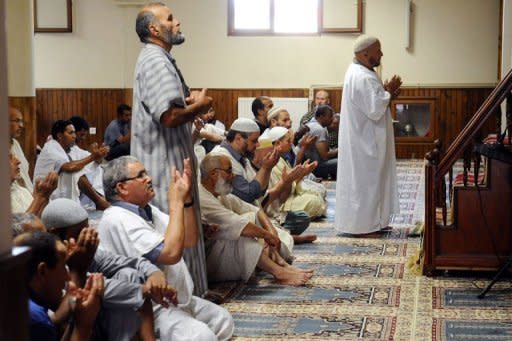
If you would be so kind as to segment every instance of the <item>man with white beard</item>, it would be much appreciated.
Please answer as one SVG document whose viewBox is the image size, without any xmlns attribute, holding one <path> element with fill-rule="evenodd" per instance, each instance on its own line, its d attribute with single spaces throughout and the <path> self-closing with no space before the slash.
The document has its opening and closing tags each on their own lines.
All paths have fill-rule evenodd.
<svg viewBox="0 0 512 341">
<path fill-rule="evenodd" d="M 344 80 L 339 138 L 336 198 L 336 229 L 342 233 L 361 236 L 366 234 L 389 230 L 390 216 L 399 212 L 393 127 L 389 107 L 390 100 L 398 96 L 402 82 L 399 76 L 394 76 L 383 84 L 373 68 L 379 66 L 383 55 L 379 39 L 361 34 L 354 44 L 355 59 L 346 72 Z"/>
<path fill-rule="evenodd" d="M 230 159 L 223 155 L 208 154 L 200 165 L 201 177 L 201 183 L 199 187 L 199 195 L 202 215 L 205 222 L 219 225 L 219 230 L 207 236 L 206 247 L 207 271 L 209 280 L 214 281 L 241 280 L 248 281 L 256 267 L 272 274 L 278 283 L 295 286 L 304 285 L 312 276 L 312 270 L 304 270 L 288 265 L 278 253 L 280 242 L 277 232 L 263 210 L 242 200 L 231 193 L 232 189 L 233 170 Z"/>
</svg>

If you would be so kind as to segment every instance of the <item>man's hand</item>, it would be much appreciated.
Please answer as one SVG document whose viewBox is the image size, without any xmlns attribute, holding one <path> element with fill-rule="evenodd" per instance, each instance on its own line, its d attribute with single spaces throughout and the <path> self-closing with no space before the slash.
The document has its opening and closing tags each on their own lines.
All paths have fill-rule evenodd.
<svg viewBox="0 0 512 341">
<path fill-rule="evenodd" d="M 397 97 L 400 93 L 400 88 L 402 84 L 402 81 L 400 76 L 395 75 L 388 81 L 387 79 L 384 83 L 384 89 L 390 93 L 392 98 L 392 99 Z"/>
<path fill-rule="evenodd" d="M 208 112 L 208 111 L 212 105 L 213 99 L 210 97 L 206 95 L 207 90 L 208 89 L 204 88 L 200 91 L 191 91 L 190 95 L 185 100 L 187 105 L 194 105 L 197 107 L 195 111 L 195 114 L 199 115 Z"/>
<path fill-rule="evenodd" d="M 303 164 L 303 172 L 304 170 L 303 176 L 307 175 L 314 171 L 318 165 L 318 163 L 319 162 L 315 161 L 311 163 L 309 159 Z"/>
<path fill-rule="evenodd" d="M 165 307 L 168 308 L 171 304 L 175 306 L 178 304 L 177 299 L 177 291 L 168 284 L 164 272 L 158 271 L 151 274 L 146 281 L 143 286 L 143 296 L 146 298 L 150 298 L 156 303 L 160 304 Z"/>
<path fill-rule="evenodd" d="M 291 169 L 289 170 L 291 171 L 287 171 L 286 166 L 282 171 L 282 179 L 284 183 L 289 184 L 299 179 L 303 176 L 304 171 L 302 165 L 297 165 Z"/>
<path fill-rule="evenodd" d="M 171 179 L 169 188 L 168 193 L 168 204 L 170 209 L 173 202 L 179 201 L 184 203 L 186 199 L 190 199 L 191 194 L 192 182 L 193 173 L 192 172 L 190 160 L 188 158 L 184 160 L 184 170 L 182 174 L 174 167 L 172 167 L 171 172 Z"/>
<path fill-rule="evenodd" d="M 99 243 L 99 239 L 97 231 L 92 228 L 86 227 L 80 232 L 77 242 L 72 238 L 70 238 L 67 244 L 68 256 L 67 264 L 70 270 L 84 273 L 90 265 L 98 247 Z"/>
<path fill-rule="evenodd" d="M 57 188 L 58 184 L 58 175 L 57 173 L 52 171 L 43 179 L 37 179 L 34 188 L 33 196 L 40 196 L 48 199 L 56 188 Z"/>
<path fill-rule="evenodd" d="M 274 147 L 274 150 L 266 155 L 262 160 L 261 163 L 261 168 L 263 168 L 269 170 L 270 170 L 276 165 L 279 160 L 279 152 Z"/>
<path fill-rule="evenodd" d="M 317 136 L 311 135 L 305 135 L 300 141 L 300 145 L 301 147 L 306 149 L 308 148 L 316 142 Z"/>
<path fill-rule="evenodd" d="M 307 125 L 302 125 L 294 135 L 294 139 L 293 141 L 296 146 L 302 138 L 310 129 Z"/>
<path fill-rule="evenodd" d="M 277 235 L 270 232 L 267 232 L 265 235 L 264 239 L 267 244 L 271 247 L 278 249 L 280 248 L 280 243 L 281 243 L 279 238 Z"/>
<path fill-rule="evenodd" d="M 217 224 L 212 224 L 204 223 L 206 224 L 202 224 L 205 238 L 211 238 L 219 229 L 219 225 Z"/>
<path fill-rule="evenodd" d="M 91 146 L 90 151 L 96 161 L 98 161 L 105 157 L 108 153 L 110 148 L 103 143 L 100 147 L 97 143 L 92 143 Z"/>
<path fill-rule="evenodd" d="M 73 303 L 71 304 L 75 314 L 75 327 L 84 333 L 92 332 L 94 322 L 101 306 L 101 301 L 104 291 L 104 276 L 100 273 L 93 273 L 87 280 L 86 284 L 83 289 L 77 288 L 73 282 L 69 282 L 69 293 L 73 296 L 71 299 Z"/>
</svg>

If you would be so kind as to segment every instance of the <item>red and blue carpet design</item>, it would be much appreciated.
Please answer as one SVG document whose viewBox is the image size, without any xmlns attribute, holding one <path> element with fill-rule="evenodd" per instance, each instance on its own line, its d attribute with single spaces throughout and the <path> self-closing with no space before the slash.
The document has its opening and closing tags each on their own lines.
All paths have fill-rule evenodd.
<svg viewBox="0 0 512 341">
<path fill-rule="evenodd" d="M 231 312 L 235 320 L 235 340 L 328 340 L 358 340 L 512 340 L 512 290 L 510 282 L 503 281 L 497 284 L 484 300 L 477 300 L 478 288 L 487 285 L 487 279 L 441 277 L 437 278 L 420 277 L 409 272 L 406 265 L 408 257 L 417 252 L 420 246 L 420 238 L 410 238 L 407 233 L 417 221 L 423 221 L 424 202 L 423 161 L 404 161 L 398 160 L 397 169 L 401 214 L 392 219 L 393 230 L 378 237 L 370 238 L 350 238 L 337 236 L 333 226 L 334 217 L 335 183 L 327 183 L 329 208 L 326 219 L 312 224 L 308 231 L 320 236 L 314 244 L 295 245 L 295 266 L 315 269 L 315 276 L 303 287 L 289 287 L 275 284 L 271 276 L 259 272 L 247 283 L 219 283 L 210 285 L 213 290 L 226 296 L 223 306 Z"/>
</svg>

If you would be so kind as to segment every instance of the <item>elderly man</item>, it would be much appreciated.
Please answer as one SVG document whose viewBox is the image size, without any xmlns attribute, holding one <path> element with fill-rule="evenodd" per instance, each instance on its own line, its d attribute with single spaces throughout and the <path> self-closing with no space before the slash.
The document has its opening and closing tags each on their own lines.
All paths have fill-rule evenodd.
<svg viewBox="0 0 512 341">
<path fill-rule="evenodd" d="M 11 184 L 10 190 L 11 206 L 11 213 L 20 213 L 25 212 L 34 214 L 39 216 L 44 208 L 48 203 L 52 192 L 57 188 L 58 180 L 57 173 L 51 172 L 43 179 L 37 180 L 32 194 L 28 189 L 20 184 L 17 180 L 21 177 L 21 171 L 20 162 L 15 155 L 10 152 L 9 155 Z"/>
<path fill-rule="evenodd" d="M 57 188 L 52 195 L 52 199 L 63 197 L 78 201 L 81 193 L 86 195 L 95 203 L 97 210 L 103 210 L 109 205 L 101 195 L 95 191 L 87 178 L 84 174 L 83 170 L 88 164 L 104 157 L 108 152 L 108 148 L 103 146 L 99 147 L 95 145 L 92 146 L 90 155 L 81 159 L 74 159 L 70 149 L 75 145 L 76 135 L 75 129 L 71 121 L 65 120 L 58 120 L 53 124 L 51 133 L 53 138 L 46 142 L 36 162 L 34 173 L 34 181 L 38 179 L 46 177 L 49 172 L 54 171 L 59 174 L 59 183 Z"/>
<path fill-rule="evenodd" d="M 149 203 L 155 195 L 152 184 L 152 179 L 148 174 L 143 164 L 132 156 L 123 156 L 109 162 L 104 171 L 104 186 L 106 195 L 112 206 L 105 211 L 97 228 L 102 241 L 100 247 L 122 255 L 133 257 L 144 257 L 164 269 L 170 284 L 177 290 L 179 306 L 169 308 L 170 312 L 164 312 L 159 308 L 155 308 L 155 324 L 160 326 L 160 338 L 167 340 L 225 340 L 231 337 L 233 330 L 233 321 L 231 315 L 224 309 L 208 301 L 192 295 L 193 283 L 182 256 L 185 247 L 194 247 L 197 243 L 199 235 L 194 207 L 190 201 L 193 175 L 190 161 L 185 159 L 183 175 L 173 167 L 167 197 L 168 209 L 171 217 Z"/>
<path fill-rule="evenodd" d="M 314 172 L 315 175 L 324 179 L 330 178 L 332 179 L 336 179 L 337 165 L 337 159 L 338 153 L 337 149 L 330 149 L 329 144 L 329 140 L 327 127 L 332 123 L 334 112 L 330 106 L 326 105 L 321 105 L 316 108 L 315 118 L 306 124 L 309 129 L 308 135 L 315 138 L 315 143 L 308 148 L 305 153 L 305 157 L 313 161 L 317 161 L 318 165 Z"/>
<path fill-rule="evenodd" d="M 10 124 L 9 126 L 11 142 L 11 147 L 10 151 L 19 161 L 20 174 L 16 181 L 19 185 L 25 187 L 31 194 L 33 191 L 33 185 L 29 173 L 29 164 L 22 149 L 20 144 L 17 139 L 21 136 L 24 126 L 24 121 L 23 116 L 21 112 L 18 108 L 13 107 L 9 107 L 8 111 L 9 113 L 9 120 Z"/>
<path fill-rule="evenodd" d="M 138 13 L 136 21 L 136 31 L 141 42 L 145 44 L 140 53 L 135 68 L 133 94 L 133 104 L 131 154 L 149 167 L 149 171 L 154 181 L 156 195 L 153 203 L 161 210 L 167 213 L 167 193 L 169 182 L 169 170 L 173 167 L 183 171 L 183 158 L 189 158 L 192 163 L 192 171 L 196 170 L 193 144 L 191 135 L 192 129 L 191 123 L 197 115 L 205 112 L 211 107 L 212 99 L 206 95 L 206 88 L 199 92 L 190 92 L 171 52 L 172 47 L 183 43 L 185 38 L 181 31 L 180 23 L 167 6 L 161 3 L 149 3 Z M 200 296 L 206 293 L 207 287 L 203 240 L 200 235 L 199 241 L 194 249 L 188 249 L 184 256 L 189 267 L 195 284 L 195 293 Z M 199 206 L 195 193 L 197 193 L 197 176 L 193 176 L 193 202 L 198 221 L 200 217 Z"/>
<path fill-rule="evenodd" d="M 335 226 L 339 232 L 357 235 L 362 235 L 388 229 L 391 215 L 399 212 L 398 194 L 396 180 L 396 163 L 392 119 L 389 109 L 389 102 L 400 93 L 401 77 L 394 76 L 383 84 L 373 68 L 380 65 L 382 54 L 380 42 L 377 38 L 361 35 L 354 44 L 355 59 L 346 72 L 343 91 L 340 131 L 338 180 L 336 191 L 336 213 Z"/>
<path fill-rule="evenodd" d="M 73 281 L 80 286 L 85 282 L 86 272 L 95 272 L 102 273 L 106 278 L 102 309 L 98 320 L 103 334 L 110 340 L 130 340 L 138 333 L 143 339 L 154 338 L 153 314 L 151 301 L 167 306 L 171 303 L 175 303 L 176 291 L 168 285 L 164 274 L 160 269 L 144 258 L 133 258 L 115 254 L 102 250 L 97 250 L 99 242 L 96 231 L 89 227 L 88 215 L 87 211 L 74 201 L 64 198 L 59 198 L 52 201 L 43 211 L 42 220 L 47 229 L 60 237 L 62 241 L 66 241 L 70 248 L 70 255 L 67 262 Z"/>
<path fill-rule="evenodd" d="M 22 234 L 14 240 L 14 245 L 30 247 L 31 251 L 27 269 L 28 279 L 27 285 L 30 296 L 28 304 L 30 321 L 29 328 L 30 340 L 57 340 L 57 330 L 56 325 L 49 315 L 48 310 L 56 311 L 64 300 L 74 303 L 74 319 L 68 322 L 68 326 L 72 327 L 71 335 L 67 334 L 65 339 L 78 340 L 89 340 L 92 334 L 92 327 L 101 305 L 101 298 L 103 294 L 104 281 L 102 274 L 92 274 L 87 281 L 83 289 L 78 289 L 74 283 L 70 282 L 70 276 L 66 267 L 66 263 L 68 255 L 66 247 L 56 236 L 46 232 L 36 232 Z M 62 296 L 67 284 L 67 296 Z M 61 327 L 66 327 L 64 320 Z"/>
<path fill-rule="evenodd" d="M 270 97 L 264 96 L 259 96 L 254 99 L 251 106 L 251 109 L 254 116 L 254 119 L 258 126 L 261 135 L 268 127 L 268 123 L 267 115 L 269 110 L 273 108 L 273 102 Z"/>
<path fill-rule="evenodd" d="M 275 230 L 266 214 L 259 208 L 246 202 L 231 194 L 231 181 L 233 177 L 231 162 L 227 156 L 208 154 L 201 164 L 201 183 L 199 191 L 203 219 L 208 222 L 219 225 L 219 230 L 211 235 L 207 243 L 207 267 L 209 279 L 213 281 L 240 280 L 247 281 L 257 267 L 272 274 L 278 283 L 290 285 L 303 285 L 312 277 L 312 271 L 298 269 L 287 264 L 280 256 L 278 252 L 280 241 Z M 261 227 L 256 224 L 261 223 Z"/>
<path fill-rule="evenodd" d="M 310 111 L 303 115 L 301 119 L 300 120 L 300 125 L 302 126 L 311 121 L 312 118 L 314 118 L 316 109 L 319 105 L 330 105 L 330 98 L 329 94 L 326 90 L 322 89 L 320 89 L 315 93 L 314 102 L 312 103 L 312 107 Z"/>
</svg>

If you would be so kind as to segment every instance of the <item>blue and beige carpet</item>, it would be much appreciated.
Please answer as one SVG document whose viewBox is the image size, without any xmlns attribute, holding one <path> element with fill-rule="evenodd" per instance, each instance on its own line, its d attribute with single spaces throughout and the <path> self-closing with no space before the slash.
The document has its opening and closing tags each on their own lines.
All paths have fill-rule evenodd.
<svg viewBox="0 0 512 341">
<path fill-rule="evenodd" d="M 435 278 L 416 276 L 407 269 L 408 257 L 418 251 L 420 244 L 419 238 L 411 238 L 407 234 L 417 221 L 423 220 L 424 204 L 423 161 L 398 161 L 398 175 L 401 214 L 393 218 L 393 231 L 376 238 L 349 238 L 337 236 L 333 227 L 335 194 L 334 183 L 327 183 L 329 205 L 327 218 L 322 221 L 313 223 L 309 230 L 319 235 L 319 239 L 314 243 L 295 246 L 296 266 L 315 269 L 315 276 L 303 287 L 292 287 L 276 285 L 270 276 L 260 273 L 247 283 L 222 283 L 211 285 L 214 291 L 226 294 L 227 298 L 223 304 L 235 317 L 235 340 L 327 340 L 351 340 L 355 339 L 382 340 L 512 340 L 512 289 L 510 280 L 499 282 L 483 301 L 475 297 L 487 283 L 487 278 L 461 278 L 446 276 Z"/>
</svg>

